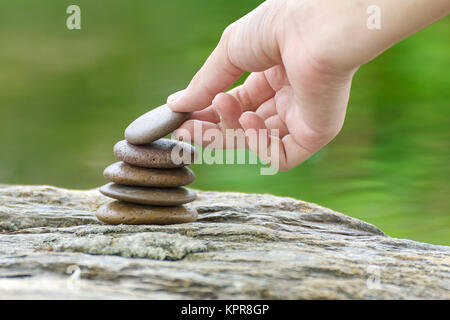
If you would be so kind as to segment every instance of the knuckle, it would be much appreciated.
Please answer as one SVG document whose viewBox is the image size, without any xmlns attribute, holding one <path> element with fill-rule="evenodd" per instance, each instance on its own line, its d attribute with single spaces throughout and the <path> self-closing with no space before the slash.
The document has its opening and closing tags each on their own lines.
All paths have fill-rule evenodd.
<svg viewBox="0 0 450 320">
<path fill-rule="evenodd" d="M 252 106 L 252 100 L 247 90 L 243 87 L 239 87 L 237 88 L 236 89 L 236 97 L 237 99 L 240 103 L 242 107 L 248 107 Z"/>
<path fill-rule="evenodd" d="M 221 52 L 226 60 L 226 64 L 228 67 L 223 70 L 233 76 L 240 76 L 242 73 L 242 69 L 238 68 L 233 58 L 232 49 L 236 47 L 236 42 L 233 42 L 233 37 L 235 33 L 236 29 L 236 25 L 237 21 L 226 27 L 222 34 L 221 38 L 218 45 L 216 49 Z"/>
<path fill-rule="evenodd" d="M 235 23 L 231 23 L 233 24 L 228 25 L 224 30 L 221 37 L 220 42 L 220 43 L 224 44 L 228 42 L 232 34 L 234 29 Z"/>
</svg>

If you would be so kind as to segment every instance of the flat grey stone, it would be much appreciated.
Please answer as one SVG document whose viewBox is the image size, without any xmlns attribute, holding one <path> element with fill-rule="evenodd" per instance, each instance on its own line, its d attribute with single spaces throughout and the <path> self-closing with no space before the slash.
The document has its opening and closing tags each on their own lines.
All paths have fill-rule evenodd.
<svg viewBox="0 0 450 320">
<path fill-rule="evenodd" d="M 165 104 L 150 111 L 144 114 L 131 123 L 125 130 L 125 137 L 128 142 L 139 145 L 149 143 L 154 141 L 167 135 L 179 127 L 183 122 L 187 120 L 190 114 L 188 113 L 184 113 L 174 112 Z"/>
<path fill-rule="evenodd" d="M 187 185 L 191 183 L 195 180 L 195 174 L 187 167 L 168 169 L 160 169 L 136 167 L 123 162 L 119 162 L 112 164 L 105 169 L 103 175 L 108 180 L 120 184 L 132 186 L 153 187 L 175 187 Z"/>
<path fill-rule="evenodd" d="M 163 225 L 170 224 L 175 224 L 192 222 L 197 219 L 197 212 L 194 208 L 188 207 L 182 205 L 173 207 L 152 206 L 135 204 L 119 201 L 114 201 L 104 205 L 95 213 L 98 219 L 106 223 L 115 225 L 120 224 L 132 225 L 149 224 Z"/>
<path fill-rule="evenodd" d="M 146 145 L 134 145 L 129 143 L 125 140 L 119 141 L 114 147 L 114 153 L 116 157 L 124 162 L 135 166 L 151 168 L 176 168 L 188 165 L 194 162 L 198 155 L 198 154 L 194 147 L 187 143 L 175 140 L 162 138 Z"/>
<path fill-rule="evenodd" d="M 138 204 L 143 204 L 159 206 L 174 206 L 191 202 L 196 199 L 196 193 L 190 189 L 182 187 L 170 188 L 154 188 L 122 185 L 114 183 L 108 183 L 100 188 L 100 192 L 105 195 L 112 198 Z"/>
<path fill-rule="evenodd" d="M 70 190 L 47 186 L 0 185 L 0 299 L 397 299 L 450 299 L 450 247 L 390 237 L 371 224 L 321 206 L 292 198 L 262 194 L 198 191 L 198 200 L 186 205 L 198 210 L 197 222 L 168 225 L 106 225 L 97 219 L 95 215 L 99 207 L 112 201 L 95 190 Z M 79 281 L 72 282 L 69 271 L 78 268 L 80 275 Z"/>
</svg>

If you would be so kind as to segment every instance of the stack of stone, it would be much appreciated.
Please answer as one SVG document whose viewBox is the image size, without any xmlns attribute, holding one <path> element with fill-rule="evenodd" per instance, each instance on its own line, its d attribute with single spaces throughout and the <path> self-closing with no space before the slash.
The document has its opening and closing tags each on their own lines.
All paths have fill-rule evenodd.
<svg viewBox="0 0 450 320">
<path fill-rule="evenodd" d="M 101 187 L 100 192 L 107 196 L 117 200 L 101 207 L 97 212 L 98 219 L 110 224 L 164 224 L 181 223 L 195 221 L 197 217 L 197 211 L 186 204 L 196 199 L 195 192 L 182 186 L 192 183 L 195 179 L 194 173 L 186 166 L 194 161 L 197 155 L 195 149 L 192 145 L 179 141 L 162 138 L 181 125 L 190 114 L 172 112 L 166 104 L 145 114 L 133 122 L 125 131 L 125 140 L 118 142 L 114 147 L 114 154 L 121 161 L 108 166 L 104 172 L 104 177 L 112 182 Z"/>
</svg>

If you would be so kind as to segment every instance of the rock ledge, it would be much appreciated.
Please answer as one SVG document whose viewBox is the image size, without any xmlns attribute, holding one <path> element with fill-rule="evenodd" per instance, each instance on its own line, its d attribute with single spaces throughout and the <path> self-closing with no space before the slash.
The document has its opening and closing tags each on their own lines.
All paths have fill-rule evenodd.
<svg viewBox="0 0 450 320">
<path fill-rule="evenodd" d="M 450 247 L 438 246 L 401 239 L 390 238 L 375 226 L 320 206 L 298 200 L 270 195 L 198 191 L 198 200 L 192 203 L 199 213 L 198 222 L 166 226 L 109 226 L 98 221 L 94 214 L 97 208 L 110 200 L 96 190 L 80 191 L 63 189 L 47 186 L 18 186 L 0 185 L 0 299 L 68 299 L 126 298 L 141 299 L 399 299 L 450 299 Z"/>
</svg>

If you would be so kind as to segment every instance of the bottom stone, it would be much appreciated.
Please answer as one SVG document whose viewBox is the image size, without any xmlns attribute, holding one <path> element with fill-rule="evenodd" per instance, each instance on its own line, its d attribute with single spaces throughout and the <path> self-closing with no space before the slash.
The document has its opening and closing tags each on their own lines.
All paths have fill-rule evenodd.
<svg viewBox="0 0 450 320">
<path fill-rule="evenodd" d="M 194 222 L 197 218 L 197 212 L 194 208 L 185 206 L 183 205 L 171 207 L 164 207 L 141 205 L 129 203 L 121 201 L 114 201 L 100 207 L 97 211 L 96 215 L 99 220 L 109 224 L 126 224 L 130 225 L 149 224 L 156 224 L 161 225 Z"/>
</svg>

